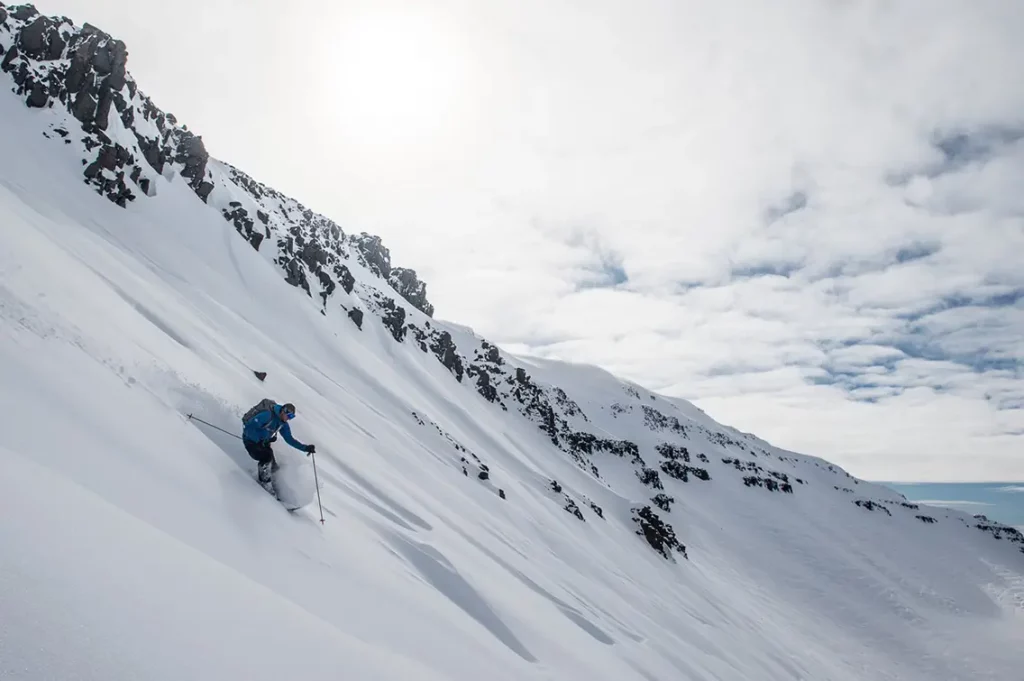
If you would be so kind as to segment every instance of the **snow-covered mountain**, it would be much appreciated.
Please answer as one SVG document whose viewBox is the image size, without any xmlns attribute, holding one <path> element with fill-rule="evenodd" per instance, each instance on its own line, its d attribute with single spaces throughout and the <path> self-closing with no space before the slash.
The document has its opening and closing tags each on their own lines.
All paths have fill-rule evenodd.
<svg viewBox="0 0 1024 681">
<path fill-rule="evenodd" d="M 145 96 L 127 71 L 127 47 L 95 27 L 40 15 L 31 5 L 0 6 L 0 80 L 12 91 L 0 93 L 0 400 L 6 427 L 0 439 L 0 679 L 583 679 L 636 680 L 715 679 L 1024 679 L 1024 537 L 1012 528 L 947 509 L 921 507 L 822 460 L 785 451 L 716 422 L 690 403 L 654 394 L 595 368 L 512 356 L 464 327 L 438 320 L 415 271 L 394 266 L 379 237 L 353 233 L 208 154 L 199 138 Z M 190 413 L 235 433 L 241 412 L 264 396 L 298 404 L 295 435 L 315 444 L 326 524 L 320 525 L 316 503 L 291 515 L 251 479 L 253 464 L 235 438 L 186 418 Z M 285 470 L 308 472 L 309 460 L 280 443 L 275 448 Z"/>
</svg>

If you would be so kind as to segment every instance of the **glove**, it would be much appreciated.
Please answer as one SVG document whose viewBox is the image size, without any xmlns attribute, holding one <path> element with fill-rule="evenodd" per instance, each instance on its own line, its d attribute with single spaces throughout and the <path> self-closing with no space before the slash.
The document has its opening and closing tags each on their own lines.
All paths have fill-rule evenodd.
<svg viewBox="0 0 1024 681">
<path fill-rule="evenodd" d="M 311 444 L 306 446 L 305 450 L 307 453 L 307 455 L 312 454 L 314 454 L 316 450 L 314 445 Z"/>
<path fill-rule="evenodd" d="M 276 442 L 278 438 L 276 434 L 272 436 L 270 440 L 271 443 Z"/>
</svg>

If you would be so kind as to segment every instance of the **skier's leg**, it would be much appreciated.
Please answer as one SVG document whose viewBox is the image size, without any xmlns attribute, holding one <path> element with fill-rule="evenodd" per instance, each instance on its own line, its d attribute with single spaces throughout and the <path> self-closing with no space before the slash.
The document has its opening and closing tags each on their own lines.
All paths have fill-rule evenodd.
<svg viewBox="0 0 1024 681">
<path fill-rule="evenodd" d="M 276 491 L 273 485 L 272 473 L 276 466 L 276 462 L 271 448 L 269 443 L 260 443 L 245 441 L 244 445 L 251 458 L 257 461 L 258 482 L 270 493 L 275 494 Z"/>
<path fill-rule="evenodd" d="M 243 444 L 247 452 L 252 459 L 258 462 L 266 458 L 264 450 L 266 446 L 265 443 L 260 443 L 248 440 L 243 440 Z"/>
</svg>

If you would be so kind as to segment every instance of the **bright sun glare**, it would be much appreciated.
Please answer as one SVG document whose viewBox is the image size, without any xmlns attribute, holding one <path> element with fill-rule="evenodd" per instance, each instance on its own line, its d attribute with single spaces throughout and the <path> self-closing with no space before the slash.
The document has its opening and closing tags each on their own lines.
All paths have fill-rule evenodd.
<svg viewBox="0 0 1024 681">
<path fill-rule="evenodd" d="M 356 17 L 346 24 L 332 47 L 330 67 L 334 77 L 334 101 L 345 135 L 374 146 L 408 142 L 442 132 L 457 117 L 463 98 L 462 93 L 466 70 L 456 34 L 428 17 L 416 14 L 380 12 Z"/>
</svg>

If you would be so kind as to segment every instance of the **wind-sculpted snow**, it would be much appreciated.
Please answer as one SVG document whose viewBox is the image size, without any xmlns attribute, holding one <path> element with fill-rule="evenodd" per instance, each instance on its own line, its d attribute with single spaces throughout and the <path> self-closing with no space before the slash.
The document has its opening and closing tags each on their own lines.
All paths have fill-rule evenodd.
<svg viewBox="0 0 1024 681">
<path fill-rule="evenodd" d="M 127 71 L 128 49 L 101 31 L 13 6 L 0 8 L 0 46 L 12 93 L 0 92 L 0 212 L 0 402 L 6 421 L 0 448 L 0 678 L 159 679 L 387 679 L 629 681 L 674 679 L 1001 680 L 1019 677 L 1024 573 L 1024 536 L 989 519 L 914 503 L 817 458 L 795 454 L 715 422 L 691 403 L 654 394 L 596 368 L 516 357 L 461 326 L 433 318 L 424 290 L 372 235 L 354 234 L 205 153 L 199 139 L 143 97 Z M 241 412 L 265 396 L 297 404 L 296 437 L 315 444 L 325 524 L 313 504 L 290 514 L 253 480 L 254 464 L 235 437 Z M 278 441 L 277 459 L 308 490 L 309 458 Z M 188 421 L 190 413 L 229 432 Z"/>
</svg>

